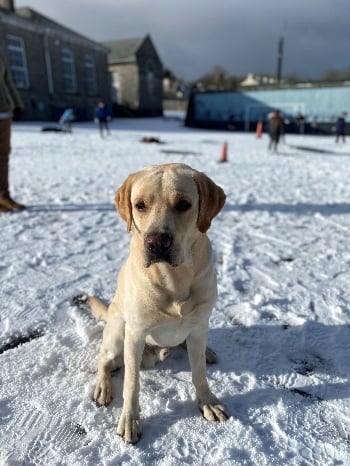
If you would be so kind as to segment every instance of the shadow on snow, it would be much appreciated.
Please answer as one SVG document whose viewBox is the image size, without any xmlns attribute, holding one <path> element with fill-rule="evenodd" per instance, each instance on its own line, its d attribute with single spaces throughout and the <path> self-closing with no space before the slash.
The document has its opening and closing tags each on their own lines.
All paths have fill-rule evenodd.
<svg viewBox="0 0 350 466">
<path fill-rule="evenodd" d="M 350 214 L 350 203 L 315 204 L 309 203 L 284 204 L 282 203 L 238 204 L 237 205 L 226 203 L 225 210 L 235 211 L 244 213 L 256 211 L 260 212 L 265 211 L 272 213 L 280 213 L 300 215 L 310 215 L 321 214 L 326 216 L 335 215 Z"/>
</svg>

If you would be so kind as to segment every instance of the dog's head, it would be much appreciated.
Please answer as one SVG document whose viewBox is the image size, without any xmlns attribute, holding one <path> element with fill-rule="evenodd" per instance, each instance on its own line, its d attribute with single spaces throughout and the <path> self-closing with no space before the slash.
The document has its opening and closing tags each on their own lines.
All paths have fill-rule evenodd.
<svg viewBox="0 0 350 466">
<path fill-rule="evenodd" d="M 212 220 L 221 210 L 225 202 L 226 197 L 222 189 L 203 173 L 197 171 L 184 164 L 167 164 L 148 167 L 129 176 L 117 191 L 115 198 L 116 207 L 122 219 L 126 221 L 128 231 L 132 231 L 141 241 L 146 267 L 158 262 L 165 262 L 175 267 L 183 263 L 189 257 L 191 248 L 197 236 L 204 233 L 209 229 Z"/>
</svg>

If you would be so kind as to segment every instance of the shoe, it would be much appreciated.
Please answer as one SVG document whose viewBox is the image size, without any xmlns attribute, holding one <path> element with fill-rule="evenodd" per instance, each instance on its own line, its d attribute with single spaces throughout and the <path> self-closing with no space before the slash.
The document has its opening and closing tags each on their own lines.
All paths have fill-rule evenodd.
<svg viewBox="0 0 350 466">
<path fill-rule="evenodd" d="M 0 212 L 6 212 L 25 209 L 25 205 L 19 203 L 15 201 L 8 195 L 3 195 L 1 196 L 0 197 Z"/>
</svg>

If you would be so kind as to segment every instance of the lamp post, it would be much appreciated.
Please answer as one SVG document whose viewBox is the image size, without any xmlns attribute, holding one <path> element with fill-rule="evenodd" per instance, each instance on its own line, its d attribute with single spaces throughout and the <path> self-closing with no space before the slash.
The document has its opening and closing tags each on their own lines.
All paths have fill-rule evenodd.
<svg viewBox="0 0 350 466">
<path fill-rule="evenodd" d="M 281 36 L 278 42 L 278 49 L 277 68 L 277 79 L 279 85 L 281 83 L 282 75 L 282 70 L 284 46 L 284 38 L 285 37 Z"/>
</svg>

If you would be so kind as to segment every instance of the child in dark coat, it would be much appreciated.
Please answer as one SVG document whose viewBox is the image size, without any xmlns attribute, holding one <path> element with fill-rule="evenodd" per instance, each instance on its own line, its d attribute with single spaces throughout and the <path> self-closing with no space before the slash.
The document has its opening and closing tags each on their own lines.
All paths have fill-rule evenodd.
<svg viewBox="0 0 350 466">
<path fill-rule="evenodd" d="M 338 143 L 341 136 L 344 143 L 345 141 L 346 121 L 345 121 L 347 114 L 348 113 L 344 112 L 339 117 L 336 124 L 336 143 L 337 141 Z"/>
<path fill-rule="evenodd" d="M 270 140 L 268 149 L 277 152 L 277 147 L 280 140 L 281 135 L 283 135 L 284 131 L 282 115 L 280 111 L 281 110 L 276 109 L 275 111 L 268 115 L 269 119 L 269 132 Z"/>
<path fill-rule="evenodd" d="M 104 138 L 103 130 L 105 129 L 107 134 L 109 135 L 110 133 L 108 123 L 111 119 L 111 114 L 109 110 L 104 101 L 99 101 L 97 107 L 95 108 L 94 115 L 94 121 L 99 124 L 100 137 Z"/>
</svg>

